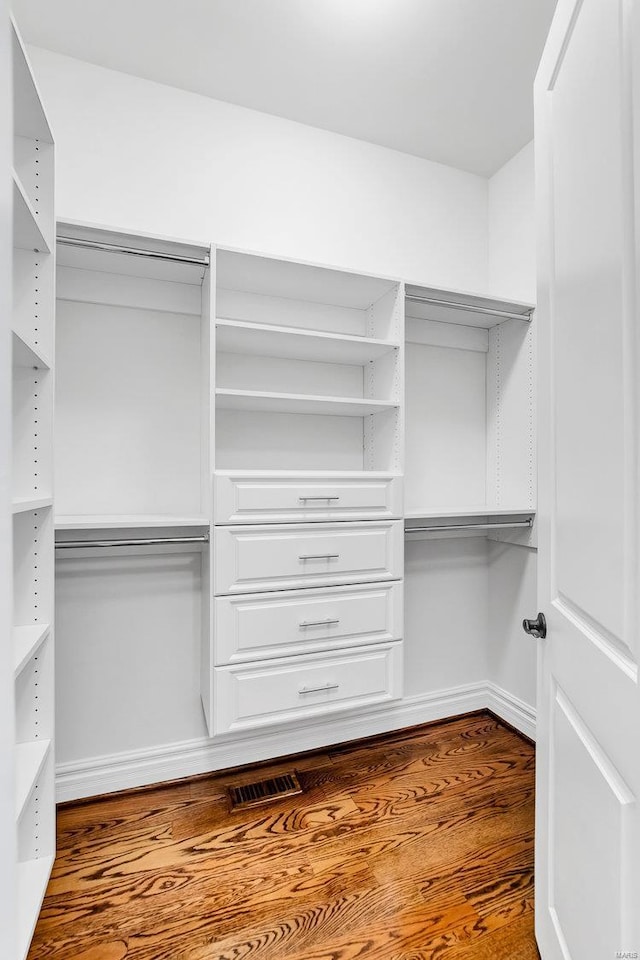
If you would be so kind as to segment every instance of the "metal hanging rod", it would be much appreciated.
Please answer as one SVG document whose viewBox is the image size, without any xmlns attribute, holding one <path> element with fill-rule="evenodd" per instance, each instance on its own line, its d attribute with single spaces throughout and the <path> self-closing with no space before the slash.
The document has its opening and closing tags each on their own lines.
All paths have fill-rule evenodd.
<svg viewBox="0 0 640 960">
<path fill-rule="evenodd" d="M 197 265 L 205 267 L 209 266 L 209 257 L 199 258 L 130 247 L 93 240 L 74 238 L 62 236 L 57 236 L 57 242 L 67 245 L 86 248 L 147 258 Z"/>
<path fill-rule="evenodd" d="M 57 541 L 55 545 L 55 549 L 78 549 L 87 547 L 94 548 L 102 548 L 132 546 L 141 546 L 171 544 L 185 544 L 208 543 L 209 539 L 208 536 L 195 536 L 191 537 L 166 537 L 138 539 L 82 540 Z"/>
<path fill-rule="evenodd" d="M 405 527 L 405 534 L 411 533 L 467 530 L 482 529 L 486 530 L 495 529 L 532 528 L 532 519 L 524 521 L 515 521 L 491 523 L 474 523 L 439 525 L 431 525 L 415 527 Z"/>
<path fill-rule="evenodd" d="M 524 314 L 517 314 L 471 304 L 465 304 L 454 301 L 421 296 L 413 294 L 406 294 L 405 299 L 412 302 L 430 304 L 445 307 L 450 307 L 467 312 L 476 313 L 498 317 L 502 319 L 515 319 L 530 322 L 534 307 L 528 308 Z"/>
</svg>

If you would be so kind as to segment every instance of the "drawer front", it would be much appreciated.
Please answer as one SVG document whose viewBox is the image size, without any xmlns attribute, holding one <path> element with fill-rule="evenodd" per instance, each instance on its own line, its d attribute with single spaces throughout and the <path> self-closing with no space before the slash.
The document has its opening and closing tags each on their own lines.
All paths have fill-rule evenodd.
<svg viewBox="0 0 640 960">
<path fill-rule="evenodd" d="M 402 641 L 335 653 L 327 653 L 214 668 L 215 733 L 220 733 L 304 719 L 397 699 L 402 696 Z"/>
<path fill-rule="evenodd" d="M 355 587 L 339 587 L 215 598 L 215 664 L 219 665 L 273 658 L 339 648 L 367 645 L 401 639 L 403 634 L 403 585 L 400 581 Z"/>
<path fill-rule="evenodd" d="M 404 537 L 402 520 L 381 522 L 271 526 L 221 527 L 216 528 L 214 549 L 215 563 L 215 593 L 221 595 L 402 578 Z"/>
<path fill-rule="evenodd" d="M 215 475 L 215 522 L 219 524 L 256 523 L 325 520 L 393 519 L 402 517 L 402 481 L 400 477 L 327 479 L 323 478 L 257 477 L 247 478 L 240 475 Z"/>
</svg>

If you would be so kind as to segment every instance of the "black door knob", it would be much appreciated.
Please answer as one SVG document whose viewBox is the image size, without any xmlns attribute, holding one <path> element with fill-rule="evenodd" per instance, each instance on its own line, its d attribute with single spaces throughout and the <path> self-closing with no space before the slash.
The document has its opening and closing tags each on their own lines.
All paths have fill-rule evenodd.
<svg viewBox="0 0 640 960">
<path fill-rule="evenodd" d="M 536 638 L 545 639 L 547 631 L 545 615 L 539 612 L 535 620 L 523 619 L 523 625 L 524 632 Z"/>
</svg>

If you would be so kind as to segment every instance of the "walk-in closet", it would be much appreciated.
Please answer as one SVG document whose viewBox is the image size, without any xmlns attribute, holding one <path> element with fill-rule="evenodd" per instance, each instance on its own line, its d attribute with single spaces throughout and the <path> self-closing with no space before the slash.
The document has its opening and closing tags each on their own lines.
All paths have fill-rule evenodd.
<svg viewBox="0 0 640 960">
<path fill-rule="evenodd" d="M 393 0 L 86 0 L 0 0 L 0 120 L 6 176 L 0 198 L 0 501 L 0 960 L 602 960 L 640 953 L 638 610 L 638 456 L 637 77 L 640 0 Z"/>
</svg>

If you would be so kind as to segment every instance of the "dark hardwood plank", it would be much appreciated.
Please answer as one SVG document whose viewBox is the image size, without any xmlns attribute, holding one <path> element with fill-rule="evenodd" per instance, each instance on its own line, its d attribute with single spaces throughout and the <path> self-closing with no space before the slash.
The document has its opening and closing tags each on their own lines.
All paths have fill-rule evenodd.
<svg viewBox="0 0 640 960">
<path fill-rule="evenodd" d="M 261 807 L 230 811 L 226 785 L 254 779 L 257 769 L 227 772 L 63 807 L 58 817 L 59 851 L 28 960 L 283 960 L 517 960 L 537 960 L 533 928 L 534 748 L 490 714 L 475 714 L 259 766 L 258 776 L 271 776 L 295 767 L 306 792 Z"/>
</svg>

